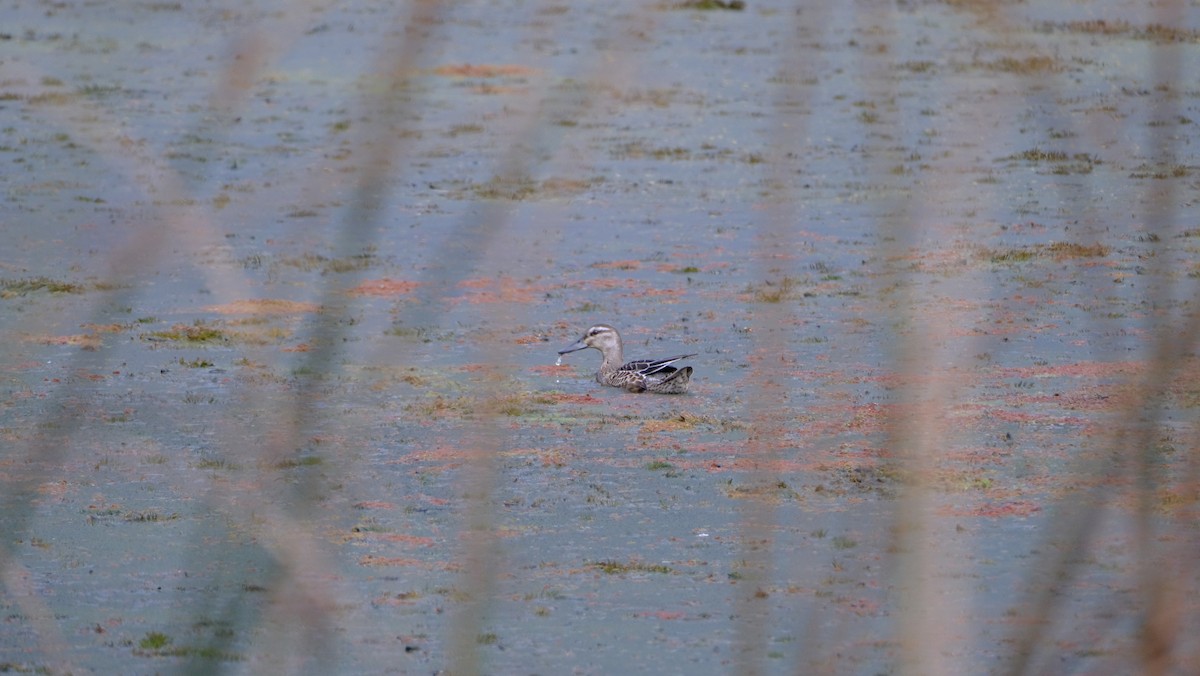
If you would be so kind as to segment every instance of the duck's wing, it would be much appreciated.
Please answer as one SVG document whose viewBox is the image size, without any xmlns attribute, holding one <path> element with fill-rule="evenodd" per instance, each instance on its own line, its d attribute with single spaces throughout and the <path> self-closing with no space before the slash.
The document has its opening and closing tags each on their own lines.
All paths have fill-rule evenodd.
<svg viewBox="0 0 1200 676">
<path fill-rule="evenodd" d="M 696 356 L 696 353 L 675 356 L 657 360 L 640 360 L 628 362 L 619 369 L 623 371 L 633 371 L 645 376 L 653 375 L 662 371 L 674 371 L 675 369 L 671 367 L 673 363 L 689 357 Z"/>
</svg>

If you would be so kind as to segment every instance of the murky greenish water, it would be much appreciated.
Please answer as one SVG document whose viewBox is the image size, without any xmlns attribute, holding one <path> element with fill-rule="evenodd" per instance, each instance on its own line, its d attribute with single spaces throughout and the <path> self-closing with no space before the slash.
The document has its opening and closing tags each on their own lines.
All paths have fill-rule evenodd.
<svg viewBox="0 0 1200 676">
<path fill-rule="evenodd" d="M 1152 209 L 1185 203 L 1197 186 L 1191 148 L 1199 110 L 1190 83 L 1149 81 L 1151 58 L 1175 49 L 1182 74 L 1198 70 L 1194 12 L 1165 38 L 1134 3 L 1018 4 L 995 16 L 945 3 L 857 3 L 851 10 L 752 1 L 744 11 L 498 1 L 460 4 L 415 25 L 393 4 L 194 6 L 189 3 L 11 4 L 0 32 L 0 408 L 7 548 L 0 667 L 57 674 L 175 672 L 446 673 L 461 609 L 483 612 L 476 643 L 484 673 L 729 673 L 752 663 L 771 673 L 896 673 L 905 590 L 893 517 L 910 477 L 887 426 L 936 388 L 903 389 L 895 362 L 907 338 L 931 334 L 932 366 L 951 375 L 926 522 L 929 584 L 943 591 L 941 654 L 964 673 L 1000 673 L 1031 611 L 1023 602 L 1047 558 L 1074 545 L 1053 519 L 1105 480 L 1130 490 L 1110 473 L 1080 471 L 1084 458 L 1103 458 L 1125 384 L 1142 373 L 1155 328 L 1193 313 L 1198 233 L 1187 219 L 1155 231 Z M 1061 595 L 1056 651 L 1039 657 L 1050 671 L 1118 671 L 1130 666 L 1139 603 L 1131 501 L 1114 498 Z M 698 352 L 690 395 L 638 396 L 596 385 L 597 353 L 555 354 L 601 320 L 622 329 L 628 358 Z M 1162 487 L 1152 523 L 1161 543 L 1195 538 L 1185 471 L 1198 391 L 1186 377 L 1167 386 L 1153 470 Z M 495 537 L 494 585 L 483 607 L 469 605 L 473 451 L 492 456 L 487 530 Z M 260 46 L 269 60 L 234 106 L 213 106 L 231 59 L 253 61 Z M 380 53 L 425 40 L 407 86 L 391 92 Z M 385 180 L 356 193 L 374 146 L 400 139 Z M 295 416 L 304 430 L 283 453 L 271 453 Z M 1186 602 L 1180 634 L 1197 636 L 1195 601 Z M 1156 155 L 1153 135 L 1164 135 L 1177 157 Z M 354 208 L 378 198 L 377 215 Z M 1195 373 L 1190 351 L 1178 373 Z"/>
</svg>

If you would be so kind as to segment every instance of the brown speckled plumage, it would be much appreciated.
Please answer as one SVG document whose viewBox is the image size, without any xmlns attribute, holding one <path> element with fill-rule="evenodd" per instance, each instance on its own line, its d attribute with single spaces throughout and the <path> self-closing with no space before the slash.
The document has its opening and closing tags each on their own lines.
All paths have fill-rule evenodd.
<svg viewBox="0 0 1200 676">
<path fill-rule="evenodd" d="M 601 366 L 595 377 L 601 385 L 623 388 L 632 392 L 650 392 L 666 394 L 681 394 L 686 392 L 693 369 L 689 366 L 678 369 L 670 364 L 696 354 L 685 354 L 658 360 L 638 360 L 622 363 L 623 355 L 621 338 L 616 329 L 608 325 L 599 324 L 592 327 L 575 343 L 559 352 L 560 355 L 588 348 L 594 348 L 601 352 L 603 359 Z"/>
</svg>

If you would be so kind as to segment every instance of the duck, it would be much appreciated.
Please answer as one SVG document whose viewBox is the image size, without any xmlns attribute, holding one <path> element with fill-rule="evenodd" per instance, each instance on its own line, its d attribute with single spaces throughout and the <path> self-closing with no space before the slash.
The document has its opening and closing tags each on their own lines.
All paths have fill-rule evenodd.
<svg viewBox="0 0 1200 676">
<path fill-rule="evenodd" d="M 637 360 L 623 363 L 623 351 L 621 337 L 615 328 L 606 324 L 598 324 L 589 328 L 577 342 L 557 352 L 560 356 L 592 347 L 602 353 L 603 361 L 595 376 L 596 381 L 602 385 L 622 388 L 635 393 L 648 392 L 664 394 L 686 394 L 693 370 L 691 366 L 676 368 L 672 364 L 697 354 L 684 354 L 657 360 Z"/>
</svg>

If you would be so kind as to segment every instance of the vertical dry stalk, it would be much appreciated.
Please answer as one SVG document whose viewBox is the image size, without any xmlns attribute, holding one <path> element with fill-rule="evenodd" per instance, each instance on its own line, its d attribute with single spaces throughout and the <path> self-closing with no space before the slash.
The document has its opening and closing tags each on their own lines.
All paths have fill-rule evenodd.
<svg viewBox="0 0 1200 676">
<path fill-rule="evenodd" d="M 959 252 L 953 229 L 939 219 L 937 199 L 969 190 L 968 176 L 943 168 L 929 172 L 918 188 L 902 184 L 881 162 L 868 168 L 873 180 L 898 198 L 880 201 L 877 228 L 881 259 L 887 267 L 880 285 L 899 290 L 880 299 L 882 316 L 900 333 L 889 357 L 898 378 L 897 401 L 887 420 L 885 446 L 895 455 L 909 480 L 899 496 L 892 523 L 894 542 L 891 564 L 898 593 L 900 616 L 894 624 L 901 673 L 947 675 L 970 672 L 969 654 L 963 650 L 946 650 L 963 635 L 962 618 L 972 616 L 972 589 L 963 577 L 947 577 L 939 572 L 946 561 L 958 561 L 967 554 L 964 541 L 947 538 L 935 530 L 938 474 L 947 450 L 976 432 L 953 419 L 950 412 L 975 381 L 968 361 L 977 352 L 974 338 L 962 338 L 959 329 L 979 324 L 988 286 L 984 271 L 976 269 L 959 275 L 950 289 L 928 285 L 910 265 L 915 252 L 934 260 L 952 259 Z M 898 97 L 890 59 L 876 59 L 865 66 L 873 98 L 890 102 Z M 967 145 L 977 132 L 968 116 L 958 115 L 939 130 L 947 148 Z M 893 24 L 896 10 L 889 6 L 890 18 L 865 13 L 858 21 Z M 909 120 L 896 120 L 890 132 L 900 137 L 911 132 Z M 885 35 L 880 53 L 895 53 L 897 45 Z M 935 93 L 949 101 L 954 99 L 949 82 Z M 936 110 L 937 100 L 927 104 Z"/>
<path fill-rule="evenodd" d="M 1132 404 L 1130 413 L 1132 452 L 1137 468 L 1137 544 L 1142 557 L 1139 568 L 1141 592 L 1146 598 L 1146 616 L 1140 635 L 1139 656 L 1143 673 L 1151 676 L 1172 673 L 1180 663 L 1175 645 L 1180 641 L 1180 600 L 1173 596 L 1174 580 L 1195 580 L 1195 552 L 1185 545 L 1158 545 L 1154 510 L 1164 477 L 1154 467 L 1154 442 L 1162 416 L 1161 403 L 1172 377 L 1191 349 L 1195 348 L 1200 327 L 1200 312 L 1194 311 L 1176 328 L 1168 321 L 1159 325 L 1149 367 L 1141 385 L 1142 392 Z M 1168 182 L 1161 192 L 1147 200 L 1152 206 L 1146 216 L 1147 229 L 1161 240 L 1173 232 L 1176 221 L 1175 182 Z M 1156 48 L 1152 56 L 1150 82 L 1170 84 L 1182 82 L 1181 51 L 1172 45 Z M 1155 159 L 1161 163 L 1174 162 L 1171 135 L 1161 127 L 1151 127 L 1151 144 Z M 1183 25 L 1183 2 L 1159 3 L 1155 12 L 1158 25 L 1169 26 Z M 1155 119 L 1178 119 L 1177 96 L 1160 97 Z M 1153 306 L 1165 305 L 1170 293 L 1168 284 L 1152 287 L 1150 300 Z M 1163 559 L 1184 568 L 1166 576 L 1160 566 Z M 1174 550 L 1177 556 L 1155 556 L 1165 550 Z M 1162 270 L 1158 276 L 1165 280 L 1167 271 Z M 1136 424 L 1143 415 L 1146 422 Z"/>
<path fill-rule="evenodd" d="M 1129 382 L 1115 409 L 1109 435 L 1098 441 L 1095 449 L 1085 449 L 1070 465 L 1070 477 L 1093 488 L 1058 505 L 1047 536 L 1048 547 L 1028 574 L 1030 596 L 1025 608 L 1026 625 L 1012 644 L 1010 674 L 1039 670 L 1039 658 L 1051 650 L 1055 638 L 1070 630 L 1066 616 L 1058 620 L 1059 609 L 1068 598 L 1054 592 L 1073 580 L 1078 566 L 1096 538 L 1106 506 L 1115 502 L 1110 486 L 1123 482 L 1125 472 L 1132 470 L 1137 563 L 1141 600 L 1146 609 L 1140 639 L 1139 655 L 1116 658 L 1117 663 L 1136 663 L 1143 673 L 1167 673 L 1188 661 L 1177 653 L 1183 612 L 1179 591 L 1167 591 L 1177 581 L 1194 580 L 1195 570 L 1187 545 L 1166 545 L 1159 543 L 1155 510 L 1165 477 L 1154 467 L 1155 441 L 1161 419 L 1162 399 L 1200 327 L 1200 320 L 1194 312 L 1179 324 L 1151 317 L 1147 333 L 1152 339 L 1143 374 Z M 1170 180 L 1145 201 L 1153 205 L 1144 218 L 1150 235 L 1164 242 L 1173 229 L 1177 199 Z M 1167 86 L 1180 81 L 1179 50 L 1175 45 L 1153 47 L 1150 83 Z M 1152 161 L 1163 165 L 1176 161 L 1171 156 L 1169 132 L 1152 125 Z M 1161 5 L 1154 20 L 1157 26 L 1179 26 L 1183 14 L 1178 2 Z M 1003 13 L 981 5 L 967 5 L 981 14 L 992 31 L 1004 32 L 1009 24 Z M 1146 301 L 1152 307 L 1169 306 L 1170 285 L 1149 283 Z M 1152 119 L 1176 119 L 1176 96 L 1161 97 Z M 1148 261 L 1152 279 L 1163 280 L 1178 276 L 1162 268 L 1163 256 Z M 1197 470 L 1194 457 L 1188 456 L 1186 484 L 1194 485 Z M 1106 295 L 1095 277 L 1086 291 L 1099 298 Z M 1049 76 L 1025 76 L 1031 85 L 1046 86 Z M 1076 199 L 1071 201 L 1078 211 L 1086 211 L 1087 205 Z M 1175 569 L 1168 575 L 1161 568 L 1165 559 Z M 920 631 L 914 629 L 911 640 L 921 640 Z M 1184 581 L 1184 591 L 1195 586 Z"/>
<path fill-rule="evenodd" d="M 32 514 L 37 486 L 51 479 L 67 458 L 89 412 L 85 406 L 65 404 L 73 397 L 70 385 L 64 383 L 52 390 L 46 416 L 28 442 L 10 457 L 26 470 L 12 475 L 5 485 L 3 511 L 10 518 L 11 530 L 4 542 L 13 542 L 21 536 Z M 144 153 L 130 140 L 135 133 L 80 97 L 72 96 L 62 106 L 50 110 L 48 121 L 73 132 L 72 136 L 84 140 L 107 163 L 148 194 L 158 194 L 165 203 L 184 203 L 188 193 L 181 178 L 156 157 Z M 162 210 L 155 219 L 144 222 L 143 231 L 108 256 L 107 279 L 120 283 L 156 260 L 173 236 L 195 251 L 221 240 L 214 225 L 200 208 L 191 207 Z M 61 660 L 64 643 L 53 625 L 42 624 L 37 631 L 43 653 L 52 661 Z M 207 271 L 207 281 L 218 297 L 231 299 L 244 282 L 240 277 Z M 78 351 L 68 369 L 90 371 L 100 368 L 106 355 L 98 351 Z M 33 82 L 43 79 L 31 66 L 19 63 L 4 65 L 3 75 Z M 44 616 L 33 596 L 18 593 L 13 596 L 31 618 Z M 0 566 L 5 580 L 14 580 L 10 548 L 0 548 Z M 136 289 L 128 285 L 109 298 L 109 302 L 122 303 L 136 295 Z M 93 322 L 104 322 L 99 302 L 93 309 Z M 85 127 L 76 124 L 81 118 L 91 122 Z M 37 330 L 31 323 L 26 330 Z"/>
<path fill-rule="evenodd" d="M 755 350 L 751 362 L 744 416 L 751 430 L 746 448 L 751 465 L 748 480 L 753 487 L 766 488 L 779 482 L 778 469 L 789 425 L 784 417 L 789 409 L 780 405 L 792 395 L 780 372 L 788 370 L 788 335 L 795 323 L 791 303 L 785 299 L 781 302 L 757 304 L 752 326 Z M 765 497 L 744 499 L 739 505 L 739 555 L 745 576 L 737 588 L 734 627 L 735 673 L 749 675 L 765 672 L 771 626 L 771 604 L 769 590 L 778 575 L 771 562 L 775 552 L 775 506 Z M 787 101 L 778 101 L 768 146 L 777 150 L 775 161 L 769 163 L 768 183 L 779 187 L 780 194 L 774 196 L 753 251 L 759 284 L 775 283 L 773 278 L 790 276 L 799 244 L 794 235 L 804 217 L 783 157 L 801 156 L 808 119 L 804 112 L 799 116 L 786 113 Z M 794 25 L 782 52 L 780 72 L 797 81 L 795 89 L 784 88 L 785 98 L 797 97 L 809 69 L 800 57 L 802 35 L 812 30 L 819 34 L 828 21 L 826 7 L 815 7 L 813 12 L 794 12 Z M 800 641 L 797 668 L 805 660 L 814 661 L 819 647 L 814 640 Z M 815 638 L 813 631 L 800 631 L 801 636 Z M 812 618 L 794 618 L 803 625 Z"/>
<path fill-rule="evenodd" d="M 775 534 L 773 505 L 768 487 L 778 482 L 778 469 L 784 438 L 783 408 L 777 404 L 786 397 L 786 390 L 776 369 L 786 357 L 785 332 L 789 325 L 789 304 L 782 303 L 761 303 L 753 322 L 755 345 L 745 410 L 751 429 L 746 447 L 748 460 L 752 463 L 747 477 L 751 486 L 762 491 L 762 495 L 742 500 L 739 505 L 738 541 L 743 578 L 737 588 L 735 636 L 736 673 L 748 675 L 763 674 L 770 615 L 769 592 L 775 573 L 771 564 Z M 760 266 L 762 280 L 770 279 L 772 264 L 781 263 L 773 253 L 780 248 L 787 252 L 789 239 L 783 227 L 786 216 L 783 208 L 776 208 L 765 232 L 760 235 L 754 261 Z"/>
<path fill-rule="evenodd" d="M 477 381 L 481 417 L 463 430 L 457 444 L 467 452 L 464 486 L 466 500 L 460 533 L 463 546 L 463 573 L 465 600 L 457 610 L 448 632 L 448 669 L 454 676 L 469 676 L 485 672 L 478 639 L 483 632 L 502 563 L 498 547 L 493 499 L 500 470 L 496 457 L 504 450 L 506 437 L 500 407 L 513 381 L 507 365 L 514 363 L 512 342 L 502 340 L 482 343 L 480 357 L 486 368 Z M 521 180 L 531 175 L 537 149 L 552 155 L 562 133 L 548 121 L 555 115 L 573 120 L 587 112 L 593 93 L 603 88 L 593 86 L 586 95 L 564 102 L 555 110 L 543 96 L 514 133 L 505 155 L 499 160 L 493 180 L 500 182 Z M 438 260 L 457 260 L 453 274 L 464 278 L 478 261 L 484 268 L 506 269 L 518 256 L 515 239 L 503 236 L 514 205 L 501 201 L 488 201 L 478 216 L 463 226 L 462 232 L 447 245 L 457 252 L 443 251 Z M 582 82 L 611 81 L 628 70 L 629 58 L 618 47 L 609 59 L 599 55 Z M 510 308 L 500 304 L 489 305 L 485 324 L 495 327 L 511 326 L 516 320 Z M 422 287 L 427 302 L 435 289 L 450 290 L 449 280 L 441 280 L 438 284 Z M 616 46 L 625 42 L 627 25 L 614 26 Z M 641 14 L 634 11 L 629 21 L 636 23 Z"/>
<path fill-rule="evenodd" d="M 1111 492 L 1111 485 L 1123 482 L 1125 471 L 1133 471 L 1134 531 L 1139 600 L 1145 606 L 1137 655 L 1117 657 L 1116 664 L 1135 664 L 1142 674 L 1170 674 L 1190 661 L 1177 653 L 1184 610 L 1180 601 L 1194 586 L 1196 568 L 1190 547 L 1185 544 L 1162 544 L 1157 536 L 1156 505 L 1166 477 L 1155 468 L 1155 442 L 1162 420 L 1163 398 L 1196 340 L 1200 327 L 1200 314 L 1193 312 L 1178 323 L 1148 315 L 1147 336 L 1151 337 L 1144 372 L 1128 381 L 1114 411 L 1109 436 L 1096 442 L 1099 448 L 1076 459 L 1071 468 L 1072 476 L 1093 486 L 1092 490 L 1059 505 L 1047 537 L 1059 546 L 1049 548 L 1029 577 L 1031 591 L 1026 613 L 1031 620 L 1013 643 L 1011 674 L 1038 671 L 1038 660 L 1067 626 L 1069 619 L 1061 616 L 1061 629 L 1055 622 L 1065 597 L 1054 592 L 1074 578 L 1079 564 L 1095 538 L 1106 507 L 1120 498 Z M 1149 235 L 1164 242 L 1175 230 L 1177 199 L 1172 181 L 1164 181 L 1161 186 L 1152 183 L 1144 202 L 1152 205 L 1143 216 Z M 1180 50 L 1173 44 L 1153 46 L 1148 81 L 1156 85 L 1172 85 L 1181 81 Z M 1169 131 L 1151 125 L 1152 161 L 1161 164 L 1174 162 Z M 1155 25 L 1179 26 L 1183 17 L 1181 2 L 1167 2 L 1156 7 Z M 1168 283 L 1142 284 L 1150 307 L 1168 307 L 1172 289 Z M 1158 97 L 1152 119 L 1175 119 L 1178 113 L 1176 96 Z M 1147 260 L 1151 280 L 1186 279 L 1166 270 L 1163 256 Z M 1186 484 L 1193 485 L 1197 474 L 1195 453 L 1188 456 Z M 1091 292 L 1103 298 L 1103 291 L 1095 281 Z M 1163 561 L 1173 570 L 1163 571 Z"/>
<path fill-rule="evenodd" d="M 266 626 L 271 628 L 254 647 L 269 654 L 289 654 L 295 659 L 291 669 L 300 669 L 309 660 L 331 667 L 335 656 L 329 648 L 329 614 L 334 605 L 328 583 L 332 569 L 303 519 L 312 492 L 302 489 L 255 495 L 232 495 L 225 488 L 215 487 L 208 497 L 213 507 L 242 523 L 251 513 L 258 517 L 259 536 L 284 574 L 278 577 Z M 395 157 L 400 153 L 400 139 L 387 133 L 386 124 L 402 115 L 403 85 L 424 52 L 424 32 L 417 31 L 397 49 L 382 51 L 379 69 L 392 80 L 381 101 L 367 102 L 376 114 L 358 143 L 360 155 L 367 157 L 346 226 L 338 232 L 338 250 L 368 244 Z M 128 141 L 135 133 L 110 120 L 75 130 L 109 163 L 164 204 L 186 204 L 192 201 L 184 181 L 161 161 Z M 198 207 L 167 208 L 146 229 L 146 236 L 134 238 L 110 256 L 111 278 L 118 280 L 155 260 L 168 241 L 197 252 L 223 239 L 210 214 Z M 29 516 L 34 487 L 46 480 L 67 454 L 85 412 L 76 408 L 49 406 L 56 419 L 31 440 L 22 456 L 39 460 L 32 470 L 6 489 L 7 514 Z M 288 14 L 284 23 L 265 26 L 241 40 L 236 56 L 252 55 L 243 59 L 232 59 L 214 103 L 226 109 L 237 105 L 248 86 L 256 81 L 270 60 L 296 35 L 306 16 L 302 10 Z M 266 468 L 298 447 L 318 403 L 315 389 L 301 389 L 290 410 L 263 412 L 274 432 L 253 465 Z M 335 282 L 325 286 L 321 304 L 328 314 L 317 328 L 308 367 L 319 374 L 331 369 L 344 323 L 337 321 L 346 310 L 344 287 Z M 248 285 L 244 277 L 205 268 L 208 286 L 218 300 L 236 299 Z M 76 115 L 84 105 L 77 99 L 57 110 L 59 123 L 70 128 L 72 119 L 105 120 L 103 113 L 88 106 L 87 115 Z M 244 431 L 228 420 L 218 434 L 230 457 L 241 457 Z M 42 652 L 53 659 L 63 651 L 52 626 L 42 626 L 37 633 L 45 643 Z M 412 21 L 426 23 L 440 10 L 437 2 L 417 2 Z M 76 368 L 93 369 L 101 356 L 94 352 L 80 351 Z M 243 617 L 244 599 L 236 599 L 222 611 L 226 617 Z M 214 555 L 198 540 L 193 556 L 204 562 Z M 211 665 L 199 655 L 191 661 L 191 671 L 206 671 Z M 253 391 L 242 391 L 248 409 L 257 406 Z M 16 574 L 5 556 L 6 579 Z M 29 617 L 44 616 L 38 608 L 29 605 Z M 116 298 L 135 295 L 135 289 L 120 292 Z M 25 595 L 15 594 L 16 602 L 28 605 Z M 67 397 L 66 387 L 57 390 L 55 397 Z M 27 74 L 24 79 L 41 79 Z"/>
<path fill-rule="evenodd" d="M 256 646 L 266 654 L 293 654 L 298 660 L 297 669 L 309 658 L 327 670 L 338 664 L 332 647 L 331 614 L 335 604 L 331 587 L 321 580 L 330 579 L 332 568 L 309 529 L 300 520 L 313 498 L 313 487 L 304 485 L 273 496 L 264 493 L 262 502 L 251 507 L 264 518 L 260 533 L 285 574 L 276 578 L 277 588 L 287 588 L 290 602 L 274 604 L 277 621 L 265 624 L 271 629 Z M 389 125 L 407 114 L 406 84 L 424 53 L 428 31 L 406 31 L 406 39 L 391 48 L 381 48 L 374 70 L 386 84 L 377 94 L 366 94 L 360 105 L 371 114 L 356 139 L 357 155 L 364 157 L 346 215 L 333 240 L 338 255 L 368 247 L 381 217 L 383 198 L 387 195 L 396 159 L 402 156 L 405 139 L 389 131 Z M 307 353 L 306 368 L 319 377 L 307 378 L 291 400 L 292 408 L 267 417 L 278 431 L 262 449 L 258 465 L 269 468 L 300 446 L 310 425 L 320 419 L 318 383 L 335 368 L 350 307 L 347 292 L 353 277 L 327 279 L 318 304 L 322 309 L 310 340 L 315 349 Z M 397 17 L 397 26 L 429 24 L 436 19 L 444 6 L 435 0 L 414 1 L 410 15 Z M 226 80 L 234 84 L 253 78 L 235 73 Z M 232 430 L 226 430 L 226 440 L 232 444 L 237 438 Z M 250 48 L 257 55 L 268 48 Z M 261 64 L 263 59 L 251 59 L 253 65 Z M 296 604 L 301 604 L 304 612 L 297 612 Z M 279 650 L 292 645 L 295 650 Z"/>
<path fill-rule="evenodd" d="M 958 389 L 964 385 L 955 366 L 962 353 L 954 349 L 952 329 L 969 319 L 930 298 L 921 297 L 919 280 L 903 278 L 915 274 L 903 267 L 911 246 L 916 246 L 925 236 L 952 247 L 950 240 L 937 235 L 938 224 L 928 222 L 924 199 L 952 191 L 955 177 L 940 173 L 932 178 L 932 188 L 881 203 L 877 229 L 882 259 L 892 266 L 881 282 L 900 289 L 879 315 L 889 317 L 891 326 L 904 327 L 890 357 L 899 382 L 897 393 L 899 404 L 888 419 L 885 443 L 911 479 L 900 493 L 892 527 L 896 541 L 892 564 L 899 593 L 900 619 L 896 625 L 901 673 L 937 675 L 964 673 L 964 667 L 940 647 L 954 632 L 953 622 L 964 613 L 962 605 L 969 596 L 961 589 L 946 589 L 944 580 L 934 584 L 937 563 L 954 545 L 933 536 L 929 523 L 933 514 L 933 480 L 939 457 L 952 438 L 947 413 Z M 872 95 L 881 100 L 892 100 L 896 95 L 891 74 L 873 63 L 866 65 Z M 904 188 L 879 164 L 869 167 L 869 174 L 892 194 L 904 194 Z M 954 296 L 968 299 L 979 292 L 978 282 L 967 281 L 956 286 Z M 858 20 L 878 23 L 881 17 L 867 14 Z M 885 36 L 884 52 L 892 52 L 894 46 Z"/>
</svg>

